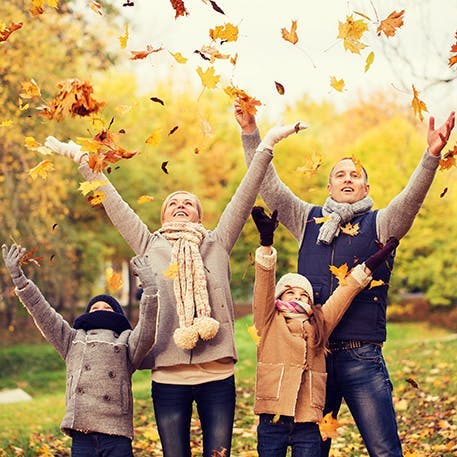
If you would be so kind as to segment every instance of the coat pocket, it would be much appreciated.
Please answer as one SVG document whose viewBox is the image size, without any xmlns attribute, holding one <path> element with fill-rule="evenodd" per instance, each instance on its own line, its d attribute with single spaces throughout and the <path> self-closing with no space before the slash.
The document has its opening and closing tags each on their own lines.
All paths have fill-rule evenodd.
<svg viewBox="0 0 457 457">
<path fill-rule="evenodd" d="M 285 369 L 284 364 L 268 363 L 258 362 L 257 368 L 256 391 L 256 398 L 261 399 L 278 400 Z"/>
<path fill-rule="evenodd" d="M 327 373 L 323 372 L 319 372 L 310 370 L 309 372 L 310 382 L 310 400 L 311 406 L 323 410 L 325 405 L 325 397 L 326 389 Z"/>
</svg>

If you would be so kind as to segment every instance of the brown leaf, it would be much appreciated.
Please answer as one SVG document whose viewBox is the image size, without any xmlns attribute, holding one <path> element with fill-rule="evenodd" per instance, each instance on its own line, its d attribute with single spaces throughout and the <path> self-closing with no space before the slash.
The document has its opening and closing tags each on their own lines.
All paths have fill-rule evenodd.
<svg viewBox="0 0 457 457">
<path fill-rule="evenodd" d="M 2 42 L 6 41 L 13 32 L 22 28 L 23 23 L 22 22 L 18 22 L 16 23 L 12 22 L 9 26 L 1 26 L 0 24 L 0 42 Z"/>
<path fill-rule="evenodd" d="M 280 95 L 284 95 L 285 91 L 285 90 L 284 86 L 280 83 L 275 81 L 275 86 L 277 91 Z"/>
<path fill-rule="evenodd" d="M 419 386 L 416 381 L 412 378 L 407 378 L 406 381 L 407 382 L 413 387 L 417 389 L 419 389 Z"/>
<path fill-rule="evenodd" d="M 169 131 L 168 136 L 172 135 L 179 127 L 180 126 L 175 126 Z"/>
<path fill-rule="evenodd" d="M 391 13 L 389 15 L 386 19 L 382 20 L 380 24 L 377 29 L 377 35 L 380 36 L 383 32 L 387 37 L 395 35 L 397 29 L 404 25 L 403 16 L 406 10 L 401 10 L 400 12 L 394 11 Z"/>
<path fill-rule="evenodd" d="M 445 187 L 441 193 L 440 196 L 440 198 L 443 198 L 446 194 L 448 190 L 448 187 Z"/>
<path fill-rule="evenodd" d="M 292 20 L 291 28 L 289 32 L 286 28 L 281 28 L 282 37 L 283 39 L 292 43 L 292 44 L 296 44 L 299 41 L 298 36 L 296 32 L 297 26 L 297 22 L 296 20 Z"/>
<path fill-rule="evenodd" d="M 128 59 L 131 60 L 141 60 L 145 58 L 149 55 L 163 50 L 163 48 L 162 47 L 155 49 L 150 45 L 147 45 L 145 51 L 131 51 L 132 56 Z"/>
<path fill-rule="evenodd" d="M 166 167 L 167 167 L 168 163 L 168 161 L 164 161 L 163 163 L 162 161 L 161 167 L 162 171 L 166 174 L 168 174 L 168 171 Z"/>
<path fill-rule="evenodd" d="M 215 1 L 211 0 L 209 0 L 212 6 L 212 7 L 215 11 L 225 15 L 224 11 L 217 5 Z"/>
<path fill-rule="evenodd" d="M 164 106 L 164 102 L 159 98 L 155 97 L 150 97 L 150 100 L 157 103 L 162 104 L 160 105 Z"/>
<path fill-rule="evenodd" d="M 183 16 L 188 15 L 188 13 L 185 7 L 183 0 L 170 0 L 170 2 L 172 6 L 175 11 L 175 18 L 176 20 L 179 16 Z"/>
<path fill-rule="evenodd" d="M 413 93 L 413 98 L 411 102 L 415 115 L 419 118 L 420 121 L 423 121 L 424 117 L 422 111 L 428 112 L 426 105 L 423 101 L 419 99 L 419 93 L 416 89 L 414 85 L 412 85 Z"/>
</svg>

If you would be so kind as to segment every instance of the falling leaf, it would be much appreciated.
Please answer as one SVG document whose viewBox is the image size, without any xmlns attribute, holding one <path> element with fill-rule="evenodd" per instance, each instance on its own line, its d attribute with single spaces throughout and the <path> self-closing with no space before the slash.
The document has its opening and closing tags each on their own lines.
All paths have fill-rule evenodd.
<svg viewBox="0 0 457 457">
<path fill-rule="evenodd" d="M 217 59 L 224 60 L 231 58 L 229 54 L 221 54 L 218 49 L 213 46 L 212 46 L 204 45 L 199 52 L 199 56 L 204 56 L 202 55 L 208 56 L 210 63 L 215 63 L 213 62 Z"/>
<path fill-rule="evenodd" d="M 304 165 L 296 169 L 297 172 L 304 173 L 312 176 L 316 174 L 318 169 L 322 165 L 323 161 L 322 155 L 318 153 L 314 152 L 312 154 L 305 156 Z"/>
<path fill-rule="evenodd" d="M 108 288 L 112 291 L 117 291 L 121 289 L 122 289 L 123 285 L 121 274 L 117 272 L 113 272 L 109 278 L 108 279 Z"/>
<path fill-rule="evenodd" d="M 333 266 L 335 265 L 330 265 L 329 268 L 332 274 L 338 279 L 339 283 L 339 285 L 343 285 L 346 284 L 345 277 L 347 276 L 348 270 L 348 265 L 345 263 L 338 267 Z"/>
<path fill-rule="evenodd" d="M 279 420 L 281 415 L 280 413 L 276 413 L 273 418 L 272 421 L 272 423 L 277 423 Z"/>
<path fill-rule="evenodd" d="M 194 149 L 194 153 L 197 154 L 199 153 L 199 148 L 197 147 L 195 148 Z"/>
<path fill-rule="evenodd" d="M 22 27 L 23 23 L 22 22 L 18 22 L 16 23 L 12 22 L 8 26 L 0 24 L 0 42 L 3 42 L 7 40 L 12 33 L 18 30 Z"/>
<path fill-rule="evenodd" d="M 180 126 L 175 126 L 169 131 L 168 136 L 169 136 L 176 132 L 176 131 L 179 127 Z"/>
<path fill-rule="evenodd" d="M 210 59 L 212 58 L 208 57 L 199 50 L 196 50 L 193 52 L 197 54 L 205 60 L 208 61 L 212 60 Z"/>
<path fill-rule="evenodd" d="M 41 93 L 40 89 L 38 85 L 34 80 L 35 79 L 31 79 L 30 82 L 26 81 L 21 83 L 22 90 L 23 92 L 19 94 L 20 97 L 24 99 L 30 99 L 36 97 L 41 97 Z"/>
<path fill-rule="evenodd" d="M 33 178 L 31 179 L 35 180 L 39 177 L 43 179 L 44 181 L 47 177 L 47 174 L 52 171 L 54 170 L 54 166 L 52 162 L 49 160 L 44 160 L 41 162 L 36 166 L 30 170 L 29 171 L 29 175 Z"/>
<path fill-rule="evenodd" d="M 44 13 L 44 9 L 43 7 L 45 3 L 49 6 L 55 8 L 57 8 L 59 0 L 31 0 L 32 6 L 29 10 L 29 11 L 33 16 L 37 16 L 42 14 Z"/>
<path fill-rule="evenodd" d="M 155 130 L 154 130 L 145 141 L 145 143 L 152 145 L 150 146 L 155 146 L 159 143 L 161 139 L 162 130 L 163 129 L 159 128 Z"/>
<path fill-rule="evenodd" d="M 298 36 L 296 32 L 297 26 L 297 21 L 292 19 L 291 28 L 289 32 L 286 28 L 281 28 L 282 38 L 285 40 L 292 43 L 292 44 L 296 44 L 299 41 Z"/>
<path fill-rule="evenodd" d="M 132 106 L 128 105 L 117 105 L 114 109 L 119 115 L 123 116 L 128 113 L 132 110 Z"/>
<path fill-rule="evenodd" d="M 183 0 L 170 0 L 170 2 L 172 6 L 175 11 L 175 18 L 176 20 L 179 16 L 183 16 L 188 15 L 188 13 L 185 7 Z"/>
<path fill-rule="evenodd" d="M 0 127 L 7 127 L 12 126 L 14 122 L 11 120 L 3 120 L 5 121 L 0 121 Z"/>
<path fill-rule="evenodd" d="M 331 76 L 330 81 L 330 86 L 332 87 L 336 90 L 340 92 L 342 92 L 345 85 L 345 83 L 343 79 L 337 80 L 335 76 Z"/>
<path fill-rule="evenodd" d="M 137 198 L 137 203 L 142 204 L 151 202 L 155 199 L 154 198 L 153 196 L 145 195 L 141 195 L 141 196 Z"/>
<path fill-rule="evenodd" d="M 88 198 L 90 203 L 92 206 L 96 206 L 100 204 L 104 201 L 105 197 L 105 194 L 101 191 L 94 191 L 94 193 Z"/>
<path fill-rule="evenodd" d="M 357 236 L 359 233 L 359 224 L 357 223 L 353 225 L 352 224 L 348 222 L 345 226 L 340 226 L 340 228 L 341 232 L 350 236 Z"/>
<path fill-rule="evenodd" d="M 318 426 L 319 424 L 319 429 L 321 436 L 324 441 L 329 438 L 335 438 L 339 435 L 337 429 L 342 425 L 333 417 L 331 412 L 329 412 L 319 421 Z"/>
<path fill-rule="evenodd" d="M 150 45 L 146 45 L 146 50 L 142 51 L 131 51 L 131 55 L 130 60 L 141 60 L 153 53 L 159 52 L 163 50 L 162 46 L 156 49 L 155 49 Z"/>
<path fill-rule="evenodd" d="M 407 378 L 406 381 L 407 382 L 413 387 L 417 389 L 419 389 L 419 386 L 417 382 L 412 378 Z"/>
<path fill-rule="evenodd" d="M 253 325 L 248 327 L 247 329 L 248 333 L 251 337 L 255 344 L 258 346 L 261 339 L 254 324 Z"/>
<path fill-rule="evenodd" d="M 318 224 L 325 223 L 327 221 L 331 220 L 331 217 L 327 216 L 323 216 L 323 217 L 316 218 L 316 217 L 313 218 L 315 223 Z"/>
<path fill-rule="evenodd" d="M 101 16 L 103 16 L 102 5 L 99 3 L 93 0 L 91 0 L 89 5 L 91 10 L 93 11 Z"/>
<path fill-rule="evenodd" d="M 120 45 L 121 49 L 125 49 L 126 48 L 129 36 L 129 26 L 130 25 L 126 24 L 125 25 L 124 35 L 123 35 L 119 37 Z"/>
<path fill-rule="evenodd" d="M 209 0 L 211 5 L 212 5 L 212 7 L 215 11 L 225 15 L 224 11 L 217 5 L 215 1 L 211 0 Z"/>
<path fill-rule="evenodd" d="M 168 161 L 163 161 L 165 162 L 162 162 L 161 166 L 161 170 L 166 174 L 168 174 L 168 171 L 166 167 L 167 167 L 168 163 Z"/>
<path fill-rule="evenodd" d="M 79 187 L 78 190 L 80 190 L 83 196 L 85 196 L 91 192 L 107 184 L 107 180 L 92 180 L 94 181 L 89 181 L 81 182 Z"/>
<path fill-rule="evenodd" d="M 456 161 L 455 157 L 457 154 L 457 144 L 456 144 L 453 149 L 446 152 L 440 160 L 439 163 L 439 170 L 443 171 L 444 170 L 450 169 L 452 166 L 456 166 Z"/>
<path fill-rule="evenodd" d="M 165 105 L 163 101 L 159 98 L 155 97 L 150 97 L 150 100 L 156 103 L 158 103 L 162 105 L 163 106 Z"/>
<path fill-rule="evenodd" d="M 380 36 L 383 32 L 387 37 L 395 35 L 397 29 L 404 25 L 403 16 L 406 10 L 401 10 L 400 12 L 394 11 L 391 13 L 389 15 L 386 19 L 382 20 L 380 24 L 377 29 L 377 35 Z"/>
<path fill-rule="evenodd" d="M 355 21 L 352 15 L 346 17 L 346 23 L 339 22 L 339 33 L 337 37 L 338 38 L 343 40 L 344 49 L 349 51 L 353 53 L 360 54 L 360 51 L 366 47 L 365 43 L 359 42 L 364 33 L 368 30 L 368 26 L 366 22 L 361 19 Z"/>
<path fill-rule="evenodd" d="M 122 6 L 124 7 L 128 7 L 133 6 L 135 5 L 133 1 L 127 0 L 128 1 L 124 2 Z"/>
<path fill-rule="evenodd" d="M 363 167 L 362 163 L 359 159 L 358 160 L 354 154 L 351 157 L 351 159 L 355 167 L 355 172 L 356 170 L 357 177 L 360 177 L 362 173 Z"/>
<path fill-rule="evenodd" d="M 167 279 L 172 279 L 176 278 L 178 274 L 179 268 L 178 264 L 170 264 L 168 269 L 167 270 L 163 270 L 163 276 Z"/>
<path fill-rule="evenodd" d="M 365 62 L 365 67 L 364 71 L 367 72 L 373 63 L 374 61 L 375 55 L 373 51 L 371 51 L 368 55 Z"/>
<path fill-rule="evenodd" d="M 169 51 L 169 52 L 178 63 L 182 64 L 186 63 L 188 59 L 185 57 L 179 52 L 173 53 Z"/>
<path fill-rule="evenodd" d="M 221 26 L 217 26 L 213 29 L 209 29 L 209 35 L 212 40 L 215 41 L 219 39 L 223 42 L 228 42 L 237 41 L 238 37 L 238 27 L 230 23 L 227 23 Z"/>
<path fill-rule="evenodd" d="M 57 222 L 56 224 L 55 222 L 52 227 L 52 231 L 54 231 L 58 226 Z"/>
<path fill-rule="evenodd" d="M 24 104 L 23 103 L 22 99 L 20 98 L 18 98 L 18 106 L 20 111 L 24 111 L 28 109 L 29 108 L 29 104 L 28 103 Z"/>
<path fill-rule="evenodd" d="M 420 121 L 423 121 L 424 117 L 422 113 L 422 111 L 428 112 L 427 108 L 425 103 L 419 99 L 419 93 L 416 89 L 414 85 L 412 85 L 413 93 L 413 98 L 411 102 L 415 115 L 419 118 Z"/>
<path fill-rule="evenodd" d="M 379 279 L 380 280 L 376 280 L 372 279 L 369 285 L 369 289 L 371 289 L 377 287 L 382 286 L 386 284 L 383 280 Z"/>
<path fill-rule="evenodd" d="M 224 88 L 224 92 L 229 95 L 232 100 L 237 100 L 240 105 L 241 111 L 245 114 L 255 115 L 257 111 L 257 106 L 261 105 L 260 101 L 248 95 L 245 91 L 234 86 L 228 86 Z"/>
<path fill-rule="evenodd" d="M 206 71 L 205 71 L 200 67 L 198 67 L 196 71 L 200 77 L 203 86 L 209 89 L 211 89 L 215 88 L 220 79 L 220 75 L 215 75 L 215 72 L 214 67 L 208 67 Z"/>
<path fill-rule="evenodd" d="M 457 31 L 455 35 L 456 41 L 456 43 L 451 46 L 451 48 L 450 52 L 455 54 L 449 57 L 449 63 L 448 61 L 449 67 L 451 67 L 457 63 Z"/>
<path fill-rule="evenodd" d="M 440 196 L 440 198 L 443 198 L 446 194 L 448 190 L 448 189 L 446 186 L 441 193 Z"/>
<path fill-rule="evenodd" d="M 39 262 L 43 260 L 43 256 L 33 257 L 37 250 L 37 248 L 33 248 L 33 249 L 26 251 L 25 253 L 19 261 L 19 265 L 21 266 L 25 264 L 29 264 L 32 263 L 37 266 L 39 267 L 41 266 Z"/>
<path fill-rule="evenodd" d="M 275 86 L 277 91 L 280 95 L 284 95 L 285 91 L 285 90 L 284 86 L 280 83 L 275 81 Z"/>
</svg>

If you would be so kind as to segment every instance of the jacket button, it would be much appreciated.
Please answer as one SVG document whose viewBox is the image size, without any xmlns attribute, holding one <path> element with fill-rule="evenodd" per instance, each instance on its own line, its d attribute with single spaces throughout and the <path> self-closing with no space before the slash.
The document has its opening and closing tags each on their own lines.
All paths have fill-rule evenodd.
<svg viewBox="0 0 457 457">
<path fill-rule="evenodd" d="M 78 387 L 77 389 L 77 393 L 82 394 L 84 393 L 84 389 L 82 387 Z"/>
<path fill-rule="evenodd" d="M 120 347 L 116 345 L 116 346 L 113 347 L 114 351 L 114 352 L 118 353 L 120 351 Z"/>
<path fill-rule="evenodd" d="M 107 394 L 106 393 L 103 397 L 103 398 L 105 401 L 109 401 L 111 400 L 111 396 Z"/>
<path fill-rule="evenodd" d="M 87 365 L 84 365 L 84 369 L 87 371 L 90 371 L 91 369 L 90 365 L 89 364 L 85 364 Z"/>
<path fill-rule="evenodd" d="M 113 371 L 109 371 L 108 376 L 111 378 L 115 378 L 116 376 L 116 375 Z"/>
</svg>

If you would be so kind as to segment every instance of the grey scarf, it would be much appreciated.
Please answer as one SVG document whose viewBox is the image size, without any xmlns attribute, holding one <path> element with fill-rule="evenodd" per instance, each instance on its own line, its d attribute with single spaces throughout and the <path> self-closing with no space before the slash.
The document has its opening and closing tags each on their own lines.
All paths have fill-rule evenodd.
<svg viewBox="0 0 457 457">
<path fill-rule="evenodd" d="M 338 236 L 340 226 L 350 221 L 355 217 L 366 213 L 370 211 L 373 205 L 372 199 L 368 196 L 356 202 L 352 203 L 340 203 L 335 201 L 330 197 L 327 198 L 322 209 L 323 216 L 331 217 L 330 219 L 324 222 L 320 228 L 317 243 L 330 244 L 333 240 L 335 236 Z"/>
</svg>

